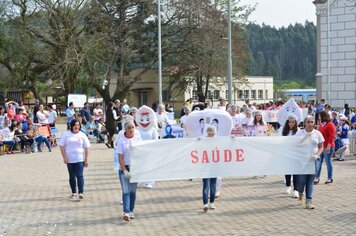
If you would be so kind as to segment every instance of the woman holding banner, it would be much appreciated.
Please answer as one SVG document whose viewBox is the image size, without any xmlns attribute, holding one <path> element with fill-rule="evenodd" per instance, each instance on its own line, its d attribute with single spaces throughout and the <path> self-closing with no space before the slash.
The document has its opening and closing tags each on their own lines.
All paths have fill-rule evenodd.
<svg viewBox="0 0 356 236">
<path fill-rule="evenodd" d="M 298 130 L 299 130 L 298 125 L 297 117 L 293 114 L 289 115 L 283 127 L 282 133 L 282 136 L 292 136 L 296 134 Z M 287 194 L 292 194 L 291 181 L 291 175 L 285 175 L 286 186 L 287 188 L 286 190 Z M 293 192 L 293 196 L 294 198 L 298 198 L 299 196 L 299 194 L 297 190 L 297 175 L 293 175 L 293 187 L 294 191 Z"/>
<path fill-rule="evenodd" d="M 322 135 L 319 131 L 314 129 L 314 122 L 315 118 L 308 115 L 304 120 L 304 129 L 297 132 L 295 136 L 302 136 L 303 138 L 300 142 L 307 142 L 311 144 L 310 157 L 311 160 L 316 162 L 320 157 L 324 149 L 323 145 L 324 141 L 324 137 Z M 312 204 L 312 197 L 314 185 L 313 180 L 314 182 L 315 174 L 309 174 L 307 175 L 298 175 L 297 183 L 299 194 L 299 199 L 302 205 L 303 204 L 304 196 L 304 188 L 305 190 L 305 197 L 306 209 L 312 209 L 316 208 Z"/>
<path fill-rule="evenodd" d="M 204 203 L 203 211 L 206 212 L 210 209 L 210 210 L 214 210 L 215 209 L 214 200 L 215 202 L 216 192 L 216 184 L 217 178 L 204 178 L 203 181 L 203 205 Z M 207 128 L 207 137 L 214 137 L 216 133 L 216 128 L 213 126 L 209 125 Z M 210 204 L 208 204 L 209 193 L 210 191 Z"/>
<path fill-rule="evenodd" d="M 134 218 L 134 210 L 135 206 L 136 196 L 137 183 L 130 183 L 131 174 L 130 173 L 130 148 L 129 150 L 130 143 L 133 143 L 141 141 L 141 137 L 135 134 L 135 125 L 133 119 L 129 119 L 124 121 L 123 127 L 125 132 L 123 136 L 119 136 L 116 142 L 114 158 L 115 167 L 118 171 L 122 191 L 123 209 L 124 213 L 123 220 L 127 222 Z"/>
</svg>

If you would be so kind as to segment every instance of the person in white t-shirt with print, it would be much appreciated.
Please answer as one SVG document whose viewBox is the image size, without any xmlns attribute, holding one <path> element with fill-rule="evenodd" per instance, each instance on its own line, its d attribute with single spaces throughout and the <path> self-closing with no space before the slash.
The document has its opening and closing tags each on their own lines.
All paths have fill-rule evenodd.
<svg viewBox="0 0 356 236">
<path fill-rule="evenodd" d="M 95 124 L 98 124 L 99 123 L 99 119 L 103 117 L 103 109 L 102 111 L 101 106 L 98 102 L 98 104 L 96 104 L 96 106 L 93 110 L 94 120 Z"/>
<path fill-rule="evenodd" d="M 136 199 L 136 195 L 137 183 L 130 183 L 131 176 L 130 169 L 130 162 L 131 164 L 130 155 L 130 143 L 134 143 L 139 142 L 142 140 L 140 136 L 135 135 L 135 126 L 134 121 L 130 119 L 131 120 L 125 120 L 123 125 L 124 131 L 124 136 L 119 136 L 115 142 L 116 143 L 114 157 L 115 168 L 118 172 L 122 191 L 123 209 L 124 213 L 123 220 L 127 222 L 135 217 L 134 212 L 135 205 Z"/>
<path fill-rule="evenodd" d="M 307 142 L 311 144 L 310 157 L 311 161 L 315 162 L 320 156 L 323 152 L 324 148 L 323 147 L 324 138 L 322 134 L 318 130 L 314 129 L 314 125 L 315 119 L 313 116 L 308 115 L 304 120 L 304 129 L 296 132 L 295 136 L 299 136 L 303 137 L 301 142 Z M 303 204 L 304 196 L 304 188 L 305 190 L 305 199 L 306 209 L 313 209 L 315 208 L 312 202 L 314 184 L 315 172 L 314 174 L 302 175 L 298 175 L 297 179 L 297 183 L 299 194 L 299 199 L 302 205 Z"/>
<path fill-rule="evenodd" d="M 88 163 L 90 142 L 87 137 L 84 133 L 80 131 L 81 127 L 79 120 L 73 119 L 70 124 L 70 130 L 63 134 L 60 140 L 59 144 L 64 163 L 67 165 L 69 176 L 69 181 L 72 192 L 70 196 L 71 200 L 76 200 L 77 194 L 77 185 L 78 189 L 79 199 L 83 199 L 84 185 L 84 178 L 83 174 L 84 170 L 84 167 L 88 167 Z"/>
</svg>

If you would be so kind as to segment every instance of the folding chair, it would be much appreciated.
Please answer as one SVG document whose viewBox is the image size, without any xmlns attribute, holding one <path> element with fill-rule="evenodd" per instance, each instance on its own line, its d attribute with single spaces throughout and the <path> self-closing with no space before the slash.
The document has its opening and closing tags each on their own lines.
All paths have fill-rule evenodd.
<svg viewBox="0 0 356 236">
<path fill-rule="evenodd" d="M 57 146 L 57 140 L 61 138 L 61 134 L 57 128 L 55 127 L 50 127 L 51 135 L 51 143 L 53 147 Z"/>
</svg>

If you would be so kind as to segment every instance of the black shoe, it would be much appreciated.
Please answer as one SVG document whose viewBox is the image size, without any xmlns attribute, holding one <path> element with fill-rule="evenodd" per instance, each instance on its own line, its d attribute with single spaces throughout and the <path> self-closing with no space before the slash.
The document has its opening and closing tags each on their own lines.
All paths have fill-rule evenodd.
<svg viewBox="0 0 356 236">
<path fill-rule="evenodd" d="M 333 183 L 333 179 L 328 179 L 325 183 L 325 184 L 329 184 Z"/>
<path fill-rule="evenodd" d="M 317 185 L 319 183 L 320 179 L 316 180 L 314 180 L 314 185 Z"/>
</svg>

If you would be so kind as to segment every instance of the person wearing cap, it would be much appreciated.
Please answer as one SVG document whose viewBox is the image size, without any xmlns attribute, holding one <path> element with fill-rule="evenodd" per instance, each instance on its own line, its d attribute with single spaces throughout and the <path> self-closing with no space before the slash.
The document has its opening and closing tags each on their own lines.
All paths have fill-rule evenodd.
<svg viewBox="0 0 356 236">
<path fill-rule="evenodd" d="M 282 129 L 281 135 L 284 136 L 293 136 L 299 131 L 297 118 L 294 114 L 290 114 L 292 115 L 289 115 Z M 293 175 L 293 190 L 292 192 L 291 181 L 291 175 L 285 175 L 286 189 L 286 193 L 288 194 L 292 194 L 293 192 L 293 197 L 296 198 L 300 197 L 299 196 L 299 192 L 297 190 L 297 180 L 298 176 L 297 175 Z"/>
<path fill-rule="evenodd" d="M 142 140 L 140 136 L 135 134 L 135 125 L 132 118 L 124 121 L 123 126 L 124 133 L 122 136 L 118 136 L 115 142 L 115 147 L 114 158 L 115 168 L 118 172 L 120 182 L 122 191 L 123 209 L 124 215 L 123 220 L 127 222 L 135 217 L 134 212 L 135 205 L 136 199 L 136 195 L 137 183 L 130 183 L 131 176 L 130 169 L 130 162 L 131 164 L 130 155 L 130 144 L 139 142 Z"/>
<path fill-rule="evenodd" d="M 319 113 L 320 117 L 320 123 L 318 127 L 318 132 L 319 130 L 325 140 L 323 144 L 324 144 L 324 149 L 322 153 L 320 158 L 316 162 L 316 175 L 314 183 L 317 184 L 319 183 L 321 174 L 322 166 L 323 161 L 325 160 L 327 168 L 327 180 L 324 184 L 329 184 L 333 182 L 333 167 L 332 158 L 334 153 L 335 145 L 334 139 L 335 137 L 336 132 L 336 128 L 334 124 L 332 123 L 329 114 L 325 111 L 323 111 Z"/>
<path fill-rule="evenodd" d="M 310 149 L 309 157 L 311 161 L 315 162 L 320 159 L 320 155 L 321 155 L 324 149 L 323 143 L 325 141 L 323 136 L 318 130 L 314 129 L 314 123 L 315 117 L 308 115 L 304 120 L 304 129 L 298 131 L 294 136 L 302 137 L 301 142 L 307 142 L 311 144 Z M 313 209 L 316 207 L 312 204 L 313 198 L 314 182 L 315 174 L 305 174 L 303 175 L 298 175 L 297 180 L 297 189 L 299 193 L 299 200 L 302 205 L 304 202 L 304 190 L 305 192 L 305 209 Z"/>
<path fill-rule="evenodd" d="M 340 161 L 344 161 L 344 157 L 346 152 L 347 149 L 348 150 L 350 143 L 348 134 L 350 127 L 350 125 L 348 119 L 345 115 L 341 114 L 341 115 L 339 118 L 340 122 L 339 126 L 337 130 L 337 134 L 341 139 L 345 145 L 346 146 L 346 150 L 345 151 L 337 155 L 337 160 Z"/>
</svg>

